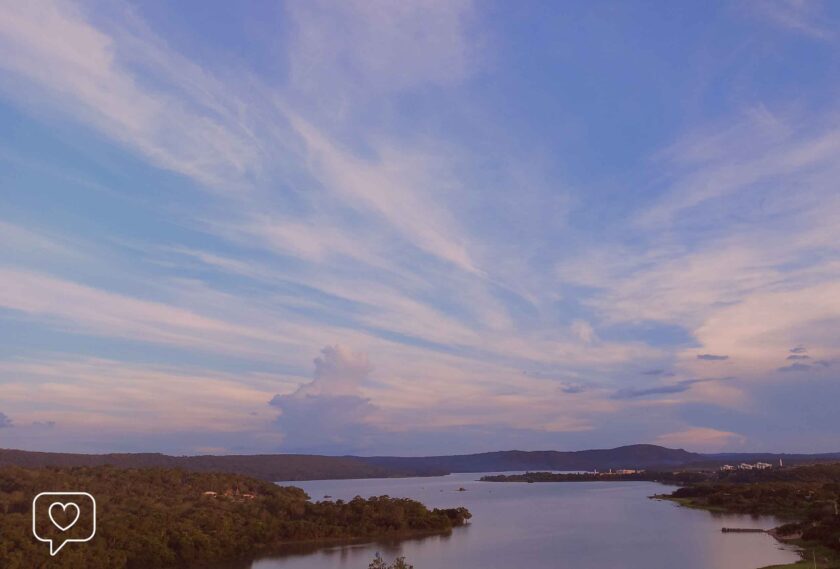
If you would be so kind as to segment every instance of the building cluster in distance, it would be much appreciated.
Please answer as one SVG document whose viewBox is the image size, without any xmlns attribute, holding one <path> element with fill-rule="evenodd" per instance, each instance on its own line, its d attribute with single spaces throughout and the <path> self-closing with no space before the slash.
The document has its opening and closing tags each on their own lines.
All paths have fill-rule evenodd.
<svg viewBox="0 0 840 569">
<path fill-rule="evenodd" d="M 600 472 L 600 474 L 596 468 L 593 473 L 598 476 L 621 475 L 625 475 L 640 474 L 645 472 L 645 470 L 635 469 L 611 469 L 607 472 Z"/>
<path fill-rule="evenodd" d="M 742 463 L 736 466 L 732 465 L 726 464 L 720 467 L 721 471 L 751 470 L 764 470 L 773 468 L 772 464 L 764 462 L 758 462 L 753 464 L 746 463 Z M 779 462 L 779 467 L 783 466 L 781 458 Z"/>
</svg>

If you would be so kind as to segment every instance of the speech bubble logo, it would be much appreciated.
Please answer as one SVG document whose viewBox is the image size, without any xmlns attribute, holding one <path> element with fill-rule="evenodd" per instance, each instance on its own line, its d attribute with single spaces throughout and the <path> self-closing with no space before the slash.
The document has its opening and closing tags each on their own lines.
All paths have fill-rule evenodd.
<svg viewBox="0 0 840 569">
<path fill-rule="evenodd" d="M 56 527 L 63 532 L 67 531 L 74 526 L 80 517 L 81 511 L 77 504 L 72 502 L 68 503 L 54 502 L 48 507 L 48 514 L 49 518 Z M 53 509 L 57 509 L 60 507 L 66 516 L 66 514 L 68 509 L 75 511 L 75 515 L 71 521 L 65 525 L 63 525 L 56 520 L 53 513 Z"/>
<path fill-rule="evenodd" d="M 57 555 L 67 543 L 82 543 L 90 541 L 96 534 L 96 501 L 91 494 L 84 492 L 41 492 L 33 499 L 32 508 L 32 528 L 33 534 L 38 541 L 50 543 L 50 556 Z M 84 514 L 86 524 L 78 524 Z"/>
</svg>

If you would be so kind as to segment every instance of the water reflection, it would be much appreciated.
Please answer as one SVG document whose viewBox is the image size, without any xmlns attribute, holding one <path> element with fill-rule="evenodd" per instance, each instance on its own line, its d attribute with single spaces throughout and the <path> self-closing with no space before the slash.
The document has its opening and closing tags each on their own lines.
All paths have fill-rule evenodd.
<svg viewBox="0 0 840 569">
<path fill-rule="evenodd" d="M 275 555 L 267 557 L 256 563 L 246 565 L 255 568 L 262 567 L 271 568 L 287 566 L 291 559 L 298 557 L 305 557 L 315 566 L 314 559 L 328 560 L 330 565 L 366 568 L 372 557 L 371 551 L 380 553 L 387 559 L 392 559 L 402 554 L 403 549 L 411 544 L 433 548 L 437 547 L 453 538 L 453 534 L 461 534 L 469 530 L 469 526 L 455 529 L 450 533 L 401 539 L 386 539 L 382 540 L 350 542 L 344 541 L 331 544 L 298 544 L 285 547 Z"/>
<path fill-rule="evenodd" d="M 415 498 L 432 507 L 468 506 L 474 516 L 468 527 L 456 529 L 450 534 L 399 541 L 387 540 L 366 543 L 294 546 L 280 554 L 252 562 L 250 569 L 365 569 L 377 551 L 389 560 L 403 554 L 418 569 L 509 569 L 526 566 L 533 569 L 626 567 L 653 569 L 748 569 L 795 561 L 798 556 L 765 534 L 721 534 L 722 526 L 770 529 L 779 523 L 773 517 L 718 514 L 678 507 L 671 502 L 647 499 L 654 494 L 668 491 L 668 487 L 646 482 L 598 482 L 525 484 L 477 482 L 478 474 L 461 474 L 435 478 L 296 482 L 318 501 L 328 494 L 335 499 L 380 495 Z"/>
</svg>

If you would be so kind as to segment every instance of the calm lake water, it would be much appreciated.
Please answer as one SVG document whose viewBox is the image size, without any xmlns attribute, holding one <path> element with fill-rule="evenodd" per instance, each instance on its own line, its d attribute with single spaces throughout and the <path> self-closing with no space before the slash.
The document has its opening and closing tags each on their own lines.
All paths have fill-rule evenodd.
<svg viewBox="0 0 840 569">
<path fill-rule="evenodd" d="M 302 550 L 285 556 L 262 559 L 253 563 L 250 569 L 366 569 L 375 552 L 381 552 L 388 561 L 401 554 L 418 569 L 607 569 L 748 569 L 795 561 L 799 557 L 766 534 L 722 534 L 721 527 L 770 528 L 778 524 L 774 518 L 714 514 L 679 507 L 670 502 L 647 499 L 651 495 L 669 491 L 669 487 L 647 482 L 504 483 L 477 483 L 480 474 L 456 474 L 443 477 L 365 480 L 312 481 L 289 483 L 303 488 L 316 502 L 328 495 L 335 499 L 351 499 L 355 496 L 386 495 L 418 499 L 430 507 L 467 506 L 474 516 L 469 525 L 446 536 L 390 543 L 374 543 Z"/>
</svg>

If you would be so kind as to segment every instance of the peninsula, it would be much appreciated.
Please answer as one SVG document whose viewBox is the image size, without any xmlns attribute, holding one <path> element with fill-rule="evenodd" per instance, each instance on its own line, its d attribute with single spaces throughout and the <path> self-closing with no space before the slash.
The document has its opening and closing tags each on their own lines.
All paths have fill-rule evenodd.
<svg viewBox="0 0 840 569">
<path fill-rule="evenodd" d="M 430 509 L 415 500 L 382 496 L 373 498 L 314 502 L 299 488 L 274 484 L 239 475 L 218 473 L 193 473 L 171 469 L 124 469 L 102 466 L 91 468 L 57 468 L 26 469 L 15 467 L 0 468 L 0 567 L 7 569 L 30 569 L 34 567 L 104 569 L 193 568 L 277 553 L 292 544 L 388 538 L 397 539 L 447 532 L 466 523 L 472 514 L 464 508 Z M 50 558 L 48 548 L 31 537 L 31 506 L 33 497 L 45 488 L 57 490 L 83 488 L 96 497 L 98 526 L 96 538 L 82 548 L 65 548 L 58 557 Z"/>
</svg>

